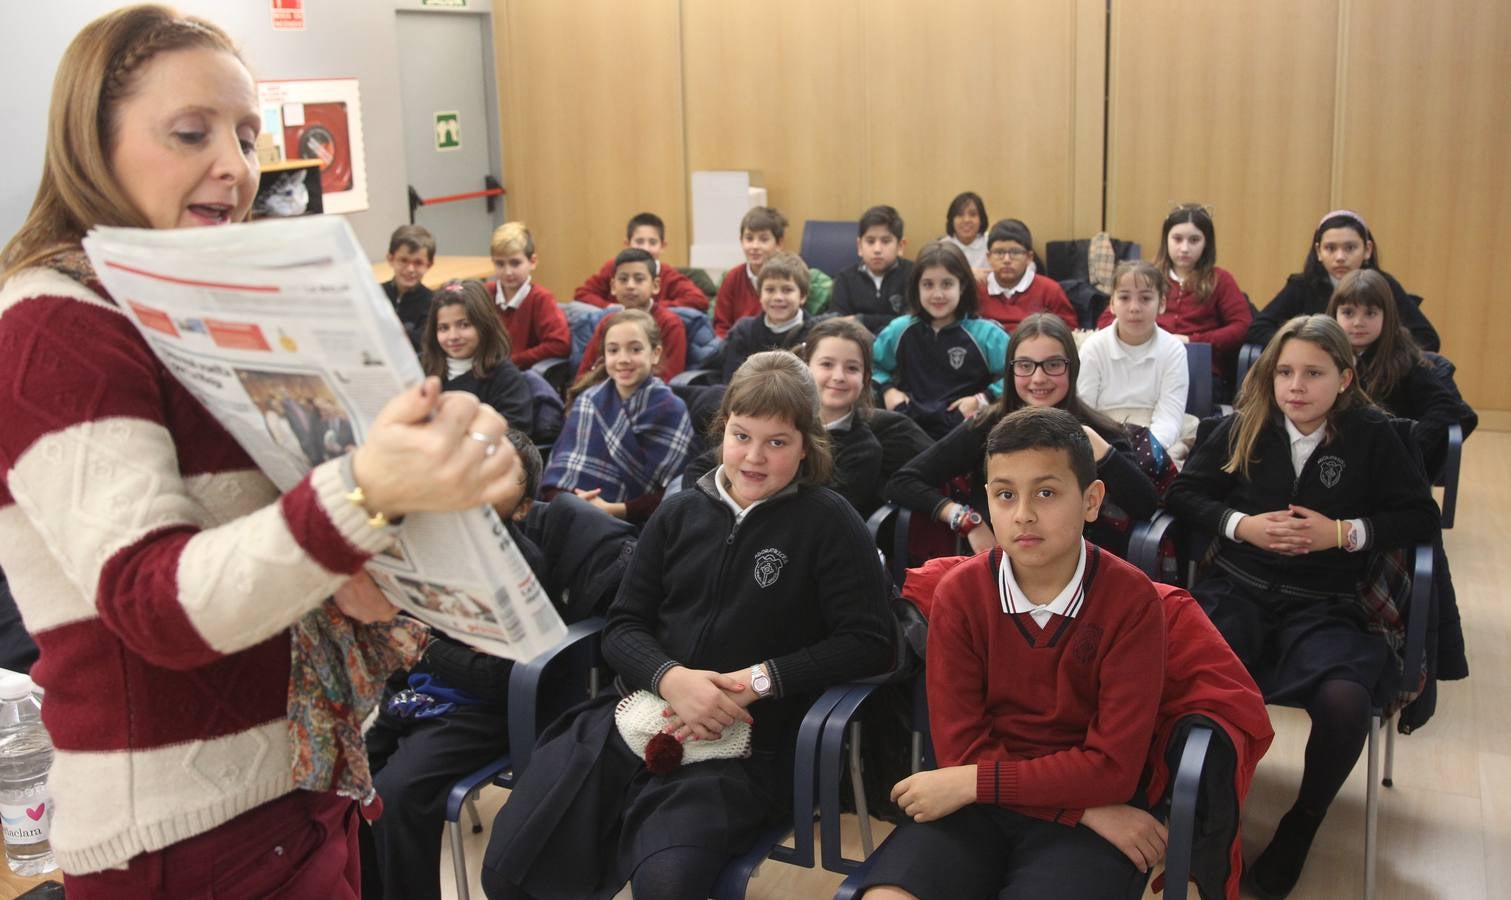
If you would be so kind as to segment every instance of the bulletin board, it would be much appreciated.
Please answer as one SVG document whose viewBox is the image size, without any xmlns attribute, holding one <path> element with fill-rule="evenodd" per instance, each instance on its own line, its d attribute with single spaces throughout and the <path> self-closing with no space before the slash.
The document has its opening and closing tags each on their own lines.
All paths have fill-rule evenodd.
<svg viewBox="0 0 1511 900">
<path fill-rule="evenodd" d="M 356 78 L 310 79 L 258 82 L 258 92 L 264 132 L 272 135 L 283 159 L 318 159 L 321 163 L 321 191 L 325 213 L 347 213 L 369 209 L 359 86 Z"/>
</svg>

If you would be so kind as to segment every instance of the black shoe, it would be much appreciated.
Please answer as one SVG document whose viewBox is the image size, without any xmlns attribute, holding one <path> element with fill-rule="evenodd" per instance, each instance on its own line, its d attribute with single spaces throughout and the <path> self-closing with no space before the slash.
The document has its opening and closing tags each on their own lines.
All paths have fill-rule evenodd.
<svg viewBox="0 0 1511 900">
<path fill-rule="evenodd" d="M 1291 893 L 1298 881 L 1313 840 L 1325 814 L 1305 810 L 1295 806 L 1283 816 L 1269 845 L 1242 875 L 1246 888 L 1261 900 L 1282 900 Z"/>
</svg>

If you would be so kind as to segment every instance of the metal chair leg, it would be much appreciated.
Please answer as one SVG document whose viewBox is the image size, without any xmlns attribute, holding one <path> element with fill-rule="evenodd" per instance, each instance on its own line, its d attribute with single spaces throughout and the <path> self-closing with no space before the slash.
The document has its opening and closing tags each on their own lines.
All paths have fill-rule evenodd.
<svg viewBox="0 0 1511 900">
<path fill-rule="evenodd" d="M 469 882 L 467 874 L 462 829 L 459 821 L 448 821 L 447 827 L 450 840 L 457 900 L 470 900 Z"/>
<path fill-rule="evenodd" d="M 476 795 L 469 796 L 464 806 L 471 823 L 471 832 L 474 834 L 480 834 L 483 830 L 479 815 L 476 806 Z"/>
<path fill-rule="evenodd" d="M 861 722 L 855 721 L 850 724 L 849 729 L 850 744 L 849 753 L 849 761 L 852 786 L 859 826 L 859 833 L 864 855 L 869 857 L 874 849 L 874 843 L 861 769 Z"/>
<path fill-rule="evenodd" d="M 1367 746 L 1367 768 L 1364 900 L 1373 900 L 1375 894 L 1379 792 L 1379 750 L 1378 731 L 1381 725 L 1381 718 L 1377 715 L 1371 717 Z"/>
<path fill-rule="evenodd" d="M 1382 783 L 1383 787 L 1393 787 L 1393 769 L 1396 732 L 1394 716 L 1384 722 L 1386 738 L 1384 756 L 1384 769 Z"/>
</svg>

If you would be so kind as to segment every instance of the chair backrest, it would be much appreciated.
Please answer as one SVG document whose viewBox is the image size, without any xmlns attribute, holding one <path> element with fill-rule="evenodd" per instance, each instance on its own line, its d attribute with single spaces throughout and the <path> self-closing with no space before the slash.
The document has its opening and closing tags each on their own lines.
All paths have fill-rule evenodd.
<svg viewBox="0 0 1511 900">
<path fill-rule="evenodd" d="M 804 224 L 800 255 L 807 264 L 832 276 L 859 261 L 856 247 L 857 229 L 856 221 L 807 220 Z"/>
<path fill-rule="evenodd" d="M 616 306 L 608 309 L 600 308 L 578 301 L 574 301 L 563 305 L 563 311 L 567 319 L 572 341 L 569 362 L 569 371 L 575 374 L 600 320 L 612 310 L 617 310 L 621 308 Z"/>
<path fill-rule="evenodd" d="M 1213 403 L 1212 349 L 1211 344 L 1194 342 L 1186 345 L 1186 356 L 1188 371 L 1188 391 L 1186 412 L 1200 419 L 1212 415 L 1216 410 Z"/>
</svg>

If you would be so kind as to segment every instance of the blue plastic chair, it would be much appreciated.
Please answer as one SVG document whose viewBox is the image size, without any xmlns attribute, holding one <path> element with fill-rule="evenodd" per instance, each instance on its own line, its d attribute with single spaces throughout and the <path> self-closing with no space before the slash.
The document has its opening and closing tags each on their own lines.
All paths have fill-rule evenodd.
<svg viewBox="0 0 1511 900">
<path fill-rule="evenodd" d="M 880 849 L 891 839 L 891 835 L 872 851 L 868 818 L 859 771 L 859 723 L 853 719 L 877 685 L 856 685 L 838 702 L 825 723 L 819 751 L 821 858 L 823 869 L 848 876 L 835 894 L 835 900 L 849 900 L 856 897 Z M 1189 880 L 1197 803 L 1203 770 L 1212 735 L 1210 727 L 1199 725 L 1190 728 L 1172 784 L 1172 794 L 1165 869 L 1165 896 L 1170 900 L 1185 900 Z M 865 859 L 853 860 L 843 856 L 840 832 L 840 780 L 848 755 Z M 914 772 L 934 767 L 923 676 L 914 683 Z"/>
<path fill-rule="evenodd" d="M 458 900 L 470 900 L 460 819 L 463 808 L 470 816 L 472 833 L 481 833 L 482 827 L 473 802 L 482 788 L 489 784 L 512 789 L 517 777 L 526 769 L 540 727 L 565 710 L 566 706 L 543 708 L 540 685 L 548 671 L 557 671 L 558 665 L 569 665 L 574 672 L 583 672 L 586 682 L 585 700 L 597 692 L 597 669 L 600 662 L 598 637 L 605 624 L 602 618 L 591 618 L 570 625 L 562 641 L 534 659 L 516 664 L 510 673 L 507 706 L 510 751 L 455 782 L 448 795 L 445 818 L 450 841 Z"/>
<path fill-rule="evenodd" d="M 857 249 L 857 222 L 853 220 L 841 221 L 807 220 L 804 225 L 800 256 L 810 267 L 819 269 L 832 277 L 847 268 L 858 264 L 859 260 Z"/>
</svg>

